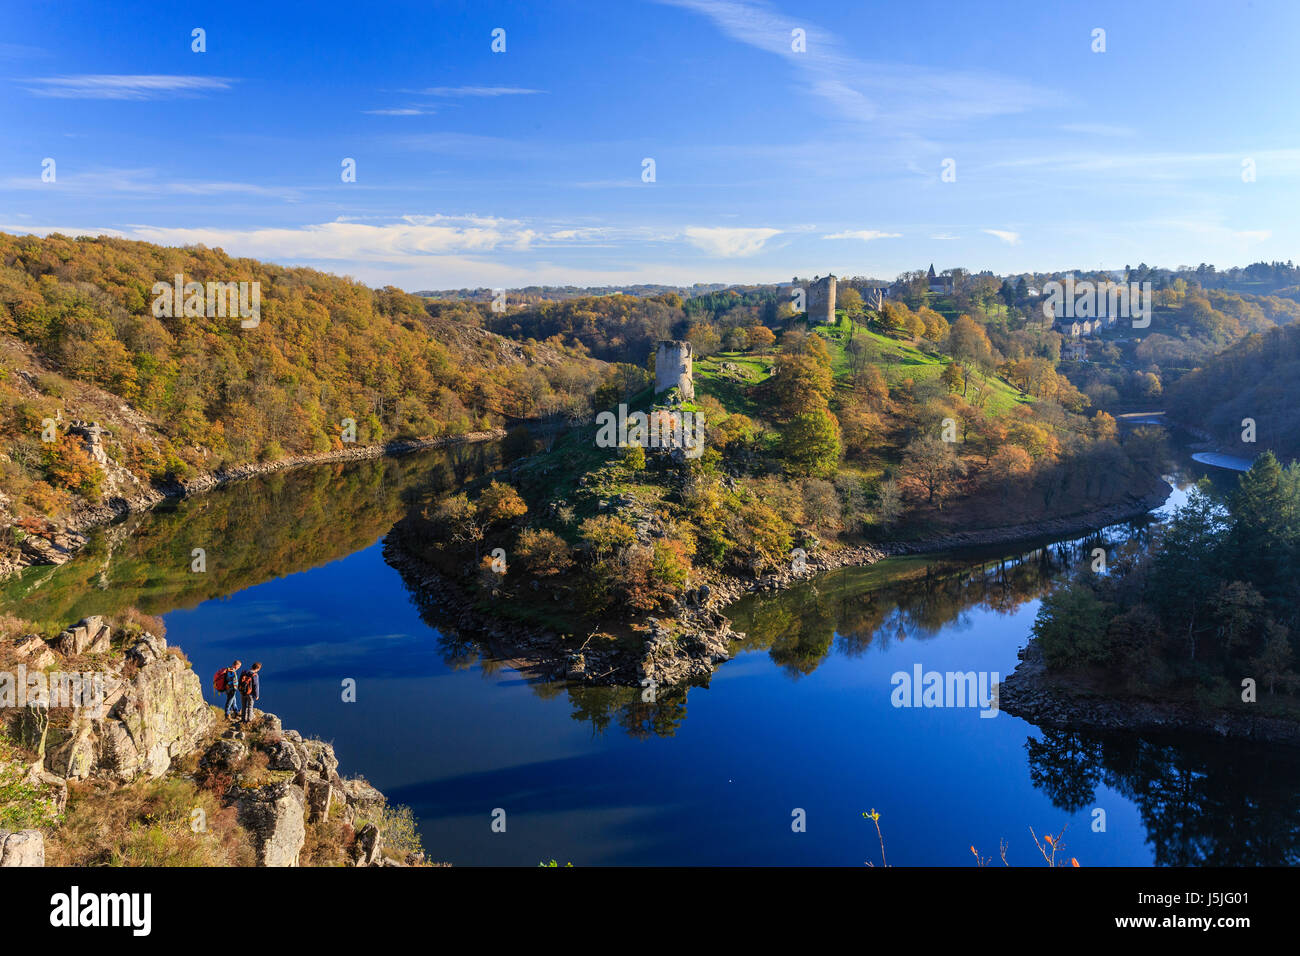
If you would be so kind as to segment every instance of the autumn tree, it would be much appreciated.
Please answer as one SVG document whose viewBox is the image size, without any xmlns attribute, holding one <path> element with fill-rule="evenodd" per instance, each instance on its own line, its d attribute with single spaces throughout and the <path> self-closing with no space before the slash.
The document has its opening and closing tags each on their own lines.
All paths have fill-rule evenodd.
<svg viewBox="0 0 1300 956">
<path fill-rule="evenodd" d="M 763 325 L 754 325 L 747 328 L 748 347 L 755 352 L 763 353 L 769 351 L 775 343 L 776 337 L 772 330 Z"/>
<path fill-rule="evenodd" d="M 855 317 L 861 314 L 864 304 L 861 294 L 854 288 L 845 286 L 837 290 L 838 305 L 843 308 L 848 316 Z"/>
<path fill-rule="evenodd" d="M 1118 434 L 1118 427 L 1115 418 L 1107 413 L 1099 410 L 1094 415 L 1090 422 L 1090 429 L 1094 438 L 1099 441 L 1116 441 Z"/>
<path fill-rule="evenodd" d="M 508 484 L 492 481 L 479 497 L 475 509 L 478 520 L 486 527 L 513 520 L 527 513 L 527 505 L 515 489 Z"/>
<path fill-rule="evenodd" d="M 841 432 L 837 419 L 828 409 L 820 408 L 796 415 L 783 431 L 781 445 L 782 455 L 792 473 L 826 477 L 834 472 L 841 454 Z"/>
<path fill-rule="evenodd" d="M 598 561 L 606 559 L 617 550 L 633 544 L 636 540 L 636 532 L 630 525 L 618 518 L 610 515 L 601 515 L 584 520 L 579 527 L 579 535 Z"/>
<path fill-rule="evenodd" d="M 829 363 L 821 361 L 815 355 L 802 352 L 788 354 L 783 352 L 779 359 L 777 369 L 771 380 L 771 387 L 784 415 L 792 417 L 825 408 L 833 391 L 833 378 Z"/>
<path fill-rule="evenodd" d="M 569 546 L 557 533 L 546 529 L 525 529 L 520 535 L 516 543 L 514 552 L 515 560 L 535 577 L 542 578 L 565 573 L 573 566 L 573 560 Z"/>
<path fill-rule="evenodd" d="M 952 444 L 932 435 L 925 435 L 913 441 L 905 448 L 902 466 L 903 475 L 921 488 L 926 494 L 928 503 L 937 503 L 941 508 L 943 501 L 951 491 L 953 482 L 966 472 L 966 467 L 956 454 Z"/>
<path fill-rule="evenodd" d="M 841 409 L 837 415 L 841 429 L 842 441 L 846 455 L 853 457 L 859 457 L 867 453 L 875 444 L 879 443 L 883 425 L 879 416 L 870 411 L 861 404 L 851 404 Z"/>
<path fill-rule="evenodd" d="M 964 365 L 972 365 L 983 370 L 993 366 L 993 352 L 991 343 L 985 330 L 968 315 L 961 315 L 949 330 L 946 345 L 949 354 Z M 963 397 L 967 393 L 963 383 Z"/>
</svg>

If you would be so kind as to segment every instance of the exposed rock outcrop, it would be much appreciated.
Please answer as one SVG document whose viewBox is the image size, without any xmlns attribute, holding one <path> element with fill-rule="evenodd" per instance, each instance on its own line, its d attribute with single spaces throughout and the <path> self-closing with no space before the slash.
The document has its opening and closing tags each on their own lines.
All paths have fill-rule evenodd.
<svg viewBox="0 0 1300 956">
<path fill-rule="evenodd" d="M 329 743 L 304 738 L 296 731 L 283 729 L 278 716 L 254 710 L 254 721 L 227 727 L 203 698 L 200 680 L 183 658 L 169 651 L 165 639 L 146 633 L 132 637 L 118 659 L 103 664 L 105 696 L 101 707 L 73 708 L 71 724 L 50 729 L 47 710 L 36 711 L 36 727 L 22 727 L 21 743 L 35 753 L 46 743 L 44 761 L 16 765 L 20 780 L 39 789 L 52 814 L 64 812 L 68 798 L 68 780 L 101 781 L 112 787 L 168 773 L 180 759 L 200 755 L 187 765 L 198 782 L 221 780 L 224 804 L 235 807 L 237 820 L 250 837 L 255 859 L 260 866 L 298 866 L 310 825 L 333 819 L 362 827 L 356 839 L 345 825 L 340 831 L 337 861 L 359 865 L 404 865 L 384 857 L 381 825 L 387 798 L 364 780 L 340 778 L 338 757 Z M 111 628 L 100 618 L 86 618 L 48 643 L 31 634 L 9 645 L 30 666 L 60 667 L 66 654 L 108 653 L 114 646 Z M 0 866 L 43 866 L 44 844 L 40 830 L 0 833 Z M 20 724 L 31 716 L 28 707 L 19 714 Z M 264 763 L 251 759 L 265 753 Z"/>
<path fill-rule="evenodd" d="M 361 830 L 357 832 L 354 847 L 354 862 L 356 866 L 367 866 L 374 865 L 380 861 L 383 843 L 381 833 L 374 824 L 366 824 Z"/>
<path fill-rule="evenodd" d="M 56 655 L 39 635 L 31 634 L 20 638 L 13 646 L 13 650 L 17 657 L 22 658 L 29 669 L 43 670 L 54 666 L 58 660 Z"/>
<path fill-rule="evenodd" d="M 28 830 L 15 831 L 0 830 L 0 867 L 43 867 L 45 854 L 44 845 L 44 838 L 40 830 Z"/>
<path fill-rule="evenodd" d="M 306 799 L 303 790 L 296 785 L 281 782 L 269 784 L 243 793 L 237 802 L 239 823 L 252 835 L 258 865 L 269 867 L 296 867 L 305 839 Z"/>
<path fill-rule="evenodd" d="M 108 716 L 97 724 L 97 769 L 122 781 L 132 780 L 142 775 L 160 776 L 168 770 L 173 760 L 194 750 L 215 719 L 203 698 L 200 679 L 185 661 L 165 654 L 140 667 L 134 676 L 122 682 L 106 702 L 109 709 Z M 141 649 L 138 644 L 129 651 L 137 660 L 153 653 L 162 638 L 151 637 Z"/>
<path fill-rule="evenodd" d="M 53 644 L 60 653 L 66 656 L 76 656 L 85 653 L 105 654 L 110 648 L 111 630 L 100 615 L 83 618 L 77 625 L 62 632 Z"/>
<path fill-rule="evenodd" d="M 203 698 L 200 681 L 184 659 L 168 653 L 165 639 L 145 633 L 132 640 L 121 659 L 101 665 L 103 701 L 82 700 L 69 725 L 60 731 L 50 730 L 44 747 L 45 770 L 62 779 L 84 779 L 96 774 L 126 783 L 142 776 L 157 777 L 167 772 L 176 758 L 192 752 L 213 724 L 214 717 Z M 89 654 L 109 656 L 113 642 L 111 627 L 100 617 L 86 617 L 47 644 L 32 634 L 19 640 L 13 647 L 32 669 L 58 669 L 67 659 Z"/>
</svg>

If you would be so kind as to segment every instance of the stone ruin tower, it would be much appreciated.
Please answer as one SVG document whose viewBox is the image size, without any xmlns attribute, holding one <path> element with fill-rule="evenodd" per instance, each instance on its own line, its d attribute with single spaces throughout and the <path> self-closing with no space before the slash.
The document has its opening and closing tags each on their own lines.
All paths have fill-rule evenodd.
<svg viewBox="0 0 1300 956">
<path fill-rule="evenodd" d="M 692 361 L 693 350 L 689 342 L 669 340 L 659 342 L 655 358 L 655 371 L 656 377 L 655 394 L 658 395 L 674 387 L 678 388 L 681 401 L 694 401 Z"/>
<path fill-rule="evenodd" d="M 807 315 L 809 323 L 824 323 L 833 324 L 835 320 L 836 286 L 836 278 L 833 274 L 822 278 L 815 277 L 808 290 L 806 304 Z"/>
</svg>

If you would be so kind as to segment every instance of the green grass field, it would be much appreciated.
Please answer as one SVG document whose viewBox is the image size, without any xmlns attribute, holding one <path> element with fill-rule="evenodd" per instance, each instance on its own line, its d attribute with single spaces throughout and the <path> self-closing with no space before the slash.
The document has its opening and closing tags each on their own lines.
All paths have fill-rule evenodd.
<svg viewBox="0 0 1300 956">
<path fill-rule="evenodd" d="M 949 360 L 945 356 L 930 354 L 913 344 L 878 332 L 860 320 L 856 324 L 856 332 L 867 336 L 877 353 L 874 363 L 879 367 L 886 381 L 893 387 L 910 378 L 918 382 L 938 377 Z M 816 331 L 827 339 L 832 357 L 832 368 L 838 383 L 847 380 L 849 373 L 849 360 L 845 347 L 850 334 L 850 322 L 840 310 L 836 325 L 819 327 Z M 991 392 L 985 409 L 994 416 L 1003 416 L 1017 405 L 1033 401 L 1003 379 L 996 376 L 988 380 Z M 755 365 L 766 369 L 761 378 L 770 373 L 770 363 L 755 361 Z M 728 408 L 732 407 L 727 397 L 710 389 Z M 728 356 L 727 360 L 740 364 L 745 358 Z"/>
</svg>

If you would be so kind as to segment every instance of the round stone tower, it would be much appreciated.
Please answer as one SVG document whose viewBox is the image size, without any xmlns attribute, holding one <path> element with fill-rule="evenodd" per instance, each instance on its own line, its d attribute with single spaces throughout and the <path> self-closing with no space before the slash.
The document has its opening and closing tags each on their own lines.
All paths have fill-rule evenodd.
<svg viewBox="0 0 1300 956">
<path fill-rule="evenodd" d="M 676 387 L 683 401 L 694 401 L 692 361 L 692 346 L 688 341 L 664 340 L 659 343 L 656 354 L 655 365 L 656 380 L 655 391 L 656 395 Z"/>
</svg>

